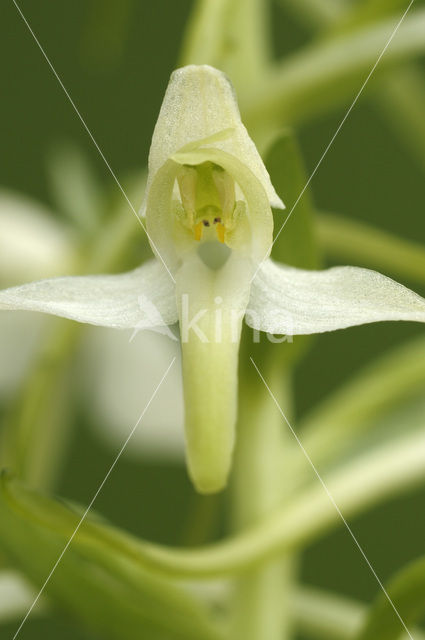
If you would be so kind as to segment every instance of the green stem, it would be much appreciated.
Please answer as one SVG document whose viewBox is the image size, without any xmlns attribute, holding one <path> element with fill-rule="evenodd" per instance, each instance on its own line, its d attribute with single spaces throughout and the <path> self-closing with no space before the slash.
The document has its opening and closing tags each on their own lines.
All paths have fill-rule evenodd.
<svg viewBox="0 0 425 640">
<path fill-rule="evenodd" d="M 223 68 L 233 81 L 238 92 L 242 94 L 250 91 L 255 83 L 262 75 L 267 67 L 271 57 L 268 33 L 268 0 L 233 0 L 230 4 L 230 10 L 228 18 L 228 27 L 226 35 L 228 50 L 227 56 L 223 58 Z"/>
<path fill-rule="evenodd" d="M 423 73 L 421 69 L 412 65 L 408 67 L 393 71 L 380 85 L 375 97 L 376 102 L 384 116 L 402 144 L 404 144 L 418 161 L 421 168 L 425 170 L 425 120 L 424 116 L 425 104 L 425 86 Z"/>
<path fill-rule="evenodd" d="M 342 525 L 342 521 L 328 495 L 314 477 L 310 488 L 299 494 L 242 532 L 225 541 L 198 549 L 186 550 L 172 548 L 141 541 L 127 534 L 88 518 L 76 537 L 79 547 L 93 554 L 106 553 L 113 558 L 115 552 L 126 558 L 133 567 L 156 572 L 179 578 L 192 578 L 202 579 L 227 576 L 234 578 L 236 574 L 258 569 L 275 558 L 296 550 L 330 529 Z M 425 446 L 425 434 L 421 431 L 391 442 L 378 450 L 363 454 L 340 470 L 324 477 L 329 492 L 347 519 L 386 498 L 403 492 L 423 481 L 425 477 L 423 454 Z M 70 512 L 70 518 L 52 519 L 49 515 L 31 507 L 33 520 L 68 539 L 75 527 L 75 513 Z"/>
<path fill-rule="evenodd" d="M 182 45 L 182 49 L 179 62 L 179 66 L 183 66 L 191 64 L 209 64 L 214 65 L 220 56 L 220 50 L 222 46 L 222 30 L 229 0 L 197 0 L 189 20 Z"/>
<path fill-rule="evenodd" d="M 295 593 L 292 600 L 292 609 L 297 629 L 309 637 L 321 640 L 352 640 L 361 627 L 366 615 L 366 606 L 362 604 L 337 595 L 310 588 L 302 588 Z"/>
<path fill-rule="evenodd" d="M 286 434 L 275 408 L 266 389 L 257 380 L 254 389 L 242 384 L 237 445 L 233 481 L 234 526 L 237 532 L 259 521 L 279 504 L 284 493 L 284 461 L 286 453 Z M 243 640 L 257 640 L 264 638 L 271 640 L 282 640 L 288 637 L 288 627 L 290 619 L 288 601 L 288 585 L 291 581 L 293 570 L 291 557 L 276 558 L 253 571 L 244 573 L 235 585 L 234 614 L 232 638 Z M 290 402 L 287 375 L 276 369 L 272 385 L 280 389 L 279 399 L 287 409 Z"/>
<path fill-rule="evenodd" d="M 265 76 L 261 86 L 257 86 L 241 106 L 247 123 L 255 128 L 256 123 L 269 118 L 282 122 L 295 124 L 331 106 L 354 98 L 393 32 L 397 22 L 392 18 L 383 20 L 371 26 L 362 27 L 343 36 L 315 43 L 285 59 Z M 380 73 L 391 66 L 423 53 L 425 49 L 425 40 L 423 36 L 425 25 L 425 9 L 419 9 L 406 18 L 380 61 L 375 73 Z"/>
<path fill-rule="evenodd" d="M 417 242 L 400 238 L 388 232 L 359 221 L 338 215 L 321 212 L 317 217 L 317 229 L 319 240 L 326 254 L 333 259 L 356 263 L 360 265 L 378 269 L 399 278 L 406 278 L 418 282 L 425 283 L 425 248 Z"/>
<path fill-rule="evenodd" d="M 303 23 L 315 30 L 329 25 L 330 24 L 337 23 L 346 10 L 345 4 L 345 0 L 280 0 L 280 4 L 297 17 L 300 17 Z"/>
<path fill-rule="evenodd" d="M 408 5 L 407 0 L 369 0 L 362 2 L 351 4 L 345 0 L 346 9 L 341 15 L 340 20 L 336 21 L 328 20 L 328 26 L 331 25 L 332 29 L 332 33 L 345 33 L 358 26 L 370 24 L 386 16 L 393 15 L 395 19 L 402 16 Z M 332 4 L 332 0 L 327 0 L 328 4 Z"/>
<path fill-rule="evenodd" d="M 344 448 L 353 447 L 354 442 L 368 429 L 382 417 L 406 400 L 421 392 L 425 383 L 425 341 L 423 337 L 419 337 L 387 353 L 356 376 L 308 415 L 300 425 L 303 436 L 303 442 L 316 464 L 322 467 L 331 461 L 337 460 Z M 301 455 L 291 458 L 294 476 L 299 480 L 309 472 Z"/>
<path fill-rule="evenodd" d="M 132 540 L 116 531 L 97 535 L 97 542 L 101 543 L 103 537 L 120 548 L 126 550 L 135 563 L 181 578 L 197 578 L 201 579 L 223 576 L 229 576 L 259 567 L 265 562 L 301 548 L 306 544 L 331 529 L 343 524 L 338 512 L 321 485 L 314 476 L 311 487 L 293 497 L 290 503 L 285 503 L 257 523 L 225 541 L 194 550 L 183 550 Z M 325 477 L 326 486 L 347 520 L 391 496 L 397 495 L 423 482 L 425 478 L 423 459 L 425 436 L 420 432 L 393 441 L 379 449 L 360 456 L 343 468 Z"/>
<path fill-rule="evenodd" d="M 247 93 L 255 80 L 261 76 L 271 56 L 269 48 L 268 27 L 268 0 L 200 0 L 196 5 L 188 27 L 183 45 L 181 64 L 210 64 L 226 72 L 234 84 L 238 94 Z"/>
<path fill-rule="evenodd" d="M 419 161 L 421 167 L 425 168 L 425 121 L 423 117 L 425 106 L 425 85 L 421 71 L 412 65 L 399 69 L 395 69 L 383 78 L 373 96 L 376 104 L 399 139 Z M 350 5 L 344 0 L 336 2 L 342 9 L 337 11 L 334 0 L 313 0 L 314 10 L 312 10 L 312 0 L 280 0 L 283 4 L 293 11 L 304 23 L 316 30 L 323 31 L 326 38 L 332 38 L 337 34 L 346 33 L 355 28 L 375 21 L 392 13 L 401 15 L 407 5 L 406 0 L 374 0 Z"/>
</svg>

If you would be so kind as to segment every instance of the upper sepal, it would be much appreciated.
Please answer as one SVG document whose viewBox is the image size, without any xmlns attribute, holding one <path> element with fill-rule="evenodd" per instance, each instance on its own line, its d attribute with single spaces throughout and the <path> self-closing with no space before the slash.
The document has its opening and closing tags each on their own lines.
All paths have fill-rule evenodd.
<svg viewBox="0 0 425 640">
<path fill-rule="evenodd" d="M 194 146 L 211 147 L 224 151 L 236 157 L 250 169 L 263 186 L 271 207 L 284 208 L 284 205 L 272 186 L 269 175 L 262 160 L 241 119 L 233 87 L 227 77 L 220 71 L 208 65 L 190 65 L 175 71 L 172 75 L 166 91 L 154 132 L 149 157 L 149 175 L 142 213 L 145 214 L 150 188 L 157 172 L 176 151 L 188 150 Z"/>
</svg>

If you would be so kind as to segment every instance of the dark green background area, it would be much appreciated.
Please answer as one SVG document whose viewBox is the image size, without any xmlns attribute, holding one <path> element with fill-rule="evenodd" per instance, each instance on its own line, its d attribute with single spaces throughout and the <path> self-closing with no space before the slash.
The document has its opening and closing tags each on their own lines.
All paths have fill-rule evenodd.
<svg viewBox="0 0 425 640">
<path fill-rule="evenodd" d="M 168 78 L 176 63 L 183 32 L 192 4 L 189 0 L 36 0 L 21 0 L 20 6 L 119 179 L 142 169 L 146 162 L 151 136 Z M 111 176 L 32 38 L 11 0 L 0 0 L 1 151 L 0 156 L 0 186 L 17 190 L 50 204 L 46 172 L 47 157 L 58 143 L 72 141 L 89 159 L 101 183 L 113 189 Z M 425 242 L 424 191 L 423 173 L 369 102 L 362 99 L 353 111 L 313 181 L 312 190 L 317 207 L 363 220 L 408 238 Z M 225 513 L 225 498 L 197 498 L 190 486 L 183 468 L 121 460 L 100 496 L 95 508 L 116 524 L 151 539 L 174 544 L 204 541 L 203 523 L 220 510 Z M 424 330 L 418 325 L 388 323 L 361 327 L 320 336 L 296 371 L 296 412 L 300 415 L 374 356 Z M 425 529 L 425 490 L 394 501 L 353 522 L 353 528 L 381 579 L 386 580 L 397 567 L 424 551 Z M 305 581 L 368 601 L 378 592 L 378 586 L 346 531 L 342 529 L 305 551 L 300 571 Z M 82 408 L 76 421 L 72 446 L 61 478 L 60 494 L 87 505 L 116 454 L 94 438 L 88 428 L 89 419 Z M 307 168 L 312 171 L 345 113 L 343 108 L 306 125 L 298 133 Z M 21 639 L 89 638 L 73 628 L 73 623 L 59 614 L 53 620 L 28 620 Z M 306 41 L 308 35 L 276 6 L 273 11 L 273 29 L 276 51 L 283 55 Z M 13 637 L 15 624 L 0 629 L 1 638 Z M 220 522 L 213 533 L 220 534 Z M 360 87 L 354 86 L 353 98 Z"/>
</svg>

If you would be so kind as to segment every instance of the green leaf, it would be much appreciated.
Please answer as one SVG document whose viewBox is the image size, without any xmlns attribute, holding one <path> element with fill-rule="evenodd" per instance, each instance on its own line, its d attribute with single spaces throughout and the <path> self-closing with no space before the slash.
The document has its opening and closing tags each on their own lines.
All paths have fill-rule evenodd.
<svg viewBox="0 0 425 640">
<path fill-rule="evenodd" d="M 367 608 L 364 604 L 330 592 L 309 587 L 301 587 L 293 595 L 291 602 L 291 608 L 297 629 L 310 638 L 320 640 L 352 640 L 363 626 L 367 613 Z M 424 640 L 424 634 L 417 629 L 412 629 L 414 640 Z M 402 640 L 408 640 L 407 632 L 402 635 Z M 382 640 L 378 633 L 373 640 Z"/>
<path fill-rule="evenodd" d="M 271 257 L 276 260 L 292 266 L 307 269 L 314 269 L 319 267 L 320 261 L 318 253 L 314 209 L 310 190 L 306 187 L 308 178 L 298 143 L 293 133 L 289 130 L 285 130 L 274 142 L 269 149 L 266 156 L 266 165 L 275 189 L 286 205 L 286 211 L 274 210 L 274 235 L 275 239 Z"/>
<path fill-rule="evenodd" d="M 84 625 L 112 639 L 129 640 L 144 637 L 154 640 L 189 639 L 219 640 L 220 636 L 203 605 L 176 584 L 135 564 L 128 555 L 122 554 L 108 538 L 109 527 L 91 519 L 84 520 L 68 547 L 64 550 L 82 517 L 58 502 L 26 490 L 3 474 L 0 486 L 0 545 L 10 560 L 27 575 L 36 586 L 41 587 L 52 570 L 56 568 L 46 586 L 46 593 Z"/>
<path fill-rule="evenodd" d="M 404 631 L 403 625 L 396 613 L 394 607 L 408 628 L 421 618 L 425 610 L 425 556 L 414 561 L 399 571 L 389 583 L 386 589 L 394 608 L 384 593 L 380 593 L 372 607 L 361 631 L 355 636 L 355 640 L 398 640 Z"/>
</svg>

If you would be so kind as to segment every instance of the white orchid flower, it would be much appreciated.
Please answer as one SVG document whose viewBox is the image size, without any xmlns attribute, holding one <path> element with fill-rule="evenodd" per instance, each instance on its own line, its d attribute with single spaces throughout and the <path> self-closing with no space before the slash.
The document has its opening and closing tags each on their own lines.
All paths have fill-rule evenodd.
<svg viewBox="0 0 425 640">
<path fill-rule="evenodd" d="M 31 277 L 36 278 L 45 278 L 60 270 L 64 273 L 68 273 L 72 265 L 72 257 L 75 250 L 75 239 L 72 235 L 71 230 L 55 218 L 55 214 L 42 205 L 29 198 L 13 192 L 0 189 L 0 284 L 17 284 Z"/>
<path fill-rule="evenodd" d="M 185 426 L 189 472 L 197 489 L 207 494 L 225 487 L 231 464 L 237 408 L 237 376 L 238 352 L 243 315 L 255 330 L 292 335 L 318 333 L 366 323 L 387 320 L 425 321 L 425 300 L 403 286 L 376 272 L 352 267 L 340 267 L 322 271 L 306 271 L 274 263 L 268 257 L 272 244 L 273 222 L 271 207 L 283 208 L 283 203 L 275 192 L 265 167 L 241 120 L 233 90 L 223 73 L 208 66 L 188 66 L 175 72 L 171 77 L 154 133 L 149 159 L 149 175 L 143 211 L 152 248 L 157 257 L 131 272 L 119 275 L 56 278 L 0 291 L 0 308 L 37 310 L 88 323 L 119 328 L 149 328 L 180 322 L 185 410 Z M 155 315 L 142 307 L 138 301 L 149 299 L 156 309 Z"/>
<path fill-rule="evenodd" d="M 6 624 L 22 618 L 34 602 L 37 594 L 26 580 L 19 573 L 6 569 L 0 570 L 0 625 Z M 35 607 L 35 613 L 38 615 L 42 614 L 47 610 L 46 603 L 41 599 Z"/>
</svg>

